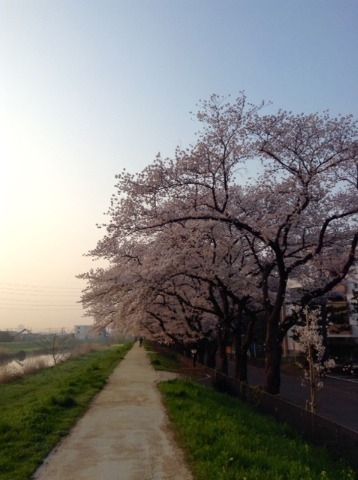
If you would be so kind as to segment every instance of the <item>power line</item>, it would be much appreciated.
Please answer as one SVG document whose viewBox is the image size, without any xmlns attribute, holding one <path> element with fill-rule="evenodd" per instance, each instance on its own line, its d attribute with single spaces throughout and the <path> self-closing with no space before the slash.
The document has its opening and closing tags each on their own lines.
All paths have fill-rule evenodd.
<svg viewBox="0 0 358 480">
<path fill-rule="evenodd" d="M 14 291 L 17 292 L 24 292 L 24 293 L 28 292 L 32 293 L 33 292 L 49 292 L 49 293 L 53 292 L 64 293 L 64 294 L 73 292 L 73 293 L 84 289 L 79 286 L 78 288 L 63 288 L 45 287 L 41 288 L 29 287 L 30 288 L 22 287 L 8 287 L 0 286 L 0 290 L 12 292 Z"/>
<path fill-rule="evenodd" d="M 13 288 L 36 289 L 74 289 L 78 288 L 81 284 L 80 282 L 71 284 L 65 283 L 67 284 L 51 284 L 46 282 L 42 284 L 24 283 L 12 283 L 8 282 L 0 281 L 0 286 L 2 287 L 9 288 Z"/>
<path fill-rule="evenodd" d="M 24 312 L 26 315 L 26 312 L 33 313 L 33 312 L 37 312 L 38 314 L 42 313 L 59 312 L 67 313 L 68 312 L 74 312 L 82 314 L 85 313 L 84 310 L 72 308 L 33 308 L 31 307 L 27 308 L 5 307 L 5 308 L 0 306 L 0 311 L 4 315 L 6 315 L 6 312 Z"/>
<path fill-rule="evenodd" d="M 3 289 L 0 287 L 0 295 L 9 295 L 30 296 L 61 296 L 65 297 L 78 296 L 78 293 L 64 293 L 60 292 L 60 293 L 55 292 L 51 293 L 41 293 L 27 292 L 11 291 L 7 291 Z"/>
<path fill-rule="evenodd" d="M 25 283 L 0 282 L 0 310 L 5 311 L 11 311 L 15 310 L 24 311 L 80 311 L 83 309 L 79 301 L 80 295 L 83 285 L 78 284 L 76 287 L 72 286 L 66 286 L 66 283 L 59 284 L 45 285 Z M 67 303 L 61 303 L 62 300 Z"/>
<path fill-rule="evenodd" d="M 67 304 L 69 305 L 63 304 L 30 304 L 26 305 L 20 305 L 26 307 L 26 306 L 35 307 L 48 306 L 53 307 L 51 306 L 58 307 L 73 307 L 73 304 Z M 0 303 L 0 306 L 13 306 L 17 305 L 17 303 Z"/>
<path fill-rule="evenodd" d="M 66 310 L 67 309 L 80 310 L 84 307 L 79 306 L 77 307 L 73 305 L 26 305 L 6 304 L 0 304 L 0 309 L 3 310 L 9 310 L 16 309 L 20 310 L 33 309 L 41 310 L 49 308 L 51 309 L 54 308 L 58 308 Z"/>
</svg>

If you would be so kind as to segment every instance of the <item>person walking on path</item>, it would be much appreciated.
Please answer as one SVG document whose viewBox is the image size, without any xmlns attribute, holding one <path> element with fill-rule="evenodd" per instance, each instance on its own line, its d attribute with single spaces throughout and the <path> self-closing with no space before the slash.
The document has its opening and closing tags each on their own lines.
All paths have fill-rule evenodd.
<svg viewBox="0 0 358 480">
<path fill-rule="evenodd" d="M 183 453 L 175 443 L 156 383 L 161 380 L 174 378 L 175 374 L 156 373 L 151 366 L 145 350 L 136 343 L 112 374 L 105 387 L 95 398 L 86 414 L 82 417 L 66 438 L 54 450 L 34 474 L 33 480 L 192 480 L 192 476 L 185 463 Z"/>
</svg>

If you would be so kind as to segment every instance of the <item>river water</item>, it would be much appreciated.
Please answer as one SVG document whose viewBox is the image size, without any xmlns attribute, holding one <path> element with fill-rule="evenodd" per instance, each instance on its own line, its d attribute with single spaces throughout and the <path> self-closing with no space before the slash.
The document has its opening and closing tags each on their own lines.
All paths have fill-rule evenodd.
<svg viewBox="0 0 358 480">
<path fill-rule="evenodd" d="M 41 354 L 43 355 L 35 354 L 31 355 L 31 354 L 26 355 L 15 355 L 10 358 L 0 358 L 0 377 L 5 374 L 13 374 L 39 370 L 40 369 L 49 367 L 54 366 L 54 360 L 52 355 L 48 354 Z"/>
</svg>

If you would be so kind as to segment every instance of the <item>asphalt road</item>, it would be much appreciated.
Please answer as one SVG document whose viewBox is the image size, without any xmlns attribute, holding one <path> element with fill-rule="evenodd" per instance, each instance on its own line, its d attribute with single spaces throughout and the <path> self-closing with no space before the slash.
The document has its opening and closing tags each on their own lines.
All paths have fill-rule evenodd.
<svg viewBox="0 0 358 480">
<path fill-rule="evenodd" d="M 330 375 L 323 379 L 324 387 L 317 393 L 317 413 L 321 416 L 326 418 L 354 431 L 358 432 L 358 379 L 350 378 L 342 378 Z M 308 387 L 301 386 L 300 376 L 295 372 L 288 372 L 283 369 L 281 376 L 281 389 L 280 396 L 284 399 L 294 404 L 305 408 L 306 399 L 309 399 L 309 392 Z M 264 369 L 259 367 L 249 366 L 248 375 L 249 385 L 264 385 Z"/>
</svg>

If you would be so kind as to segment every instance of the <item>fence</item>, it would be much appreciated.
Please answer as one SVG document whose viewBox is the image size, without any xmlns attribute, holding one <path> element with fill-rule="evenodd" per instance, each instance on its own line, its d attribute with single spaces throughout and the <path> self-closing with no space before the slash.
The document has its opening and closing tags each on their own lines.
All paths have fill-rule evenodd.
<svg viewBox="0 0 358 480">
<path fill-rule="evenodd" d="M 271 415 L 278 421 L 286 424 L 293 428 L 308 441 L 314 444 L 326 447 L 333 457 L 345 459 L 352 467 L 358 471 L 358 433 L 310 412 L 283 399 L 277 396 L 269 394 L 259 387 L 249 385 L 212 369 L 199 365 L 199 369 L 211 379 L 208 383 L 216 389 L 238 398 L 249 403 L 263 413 Z M 180 362 L 188 367 L 192 365 L 192 360 L 176 353 L 176 356 Z"/>
</svg>

